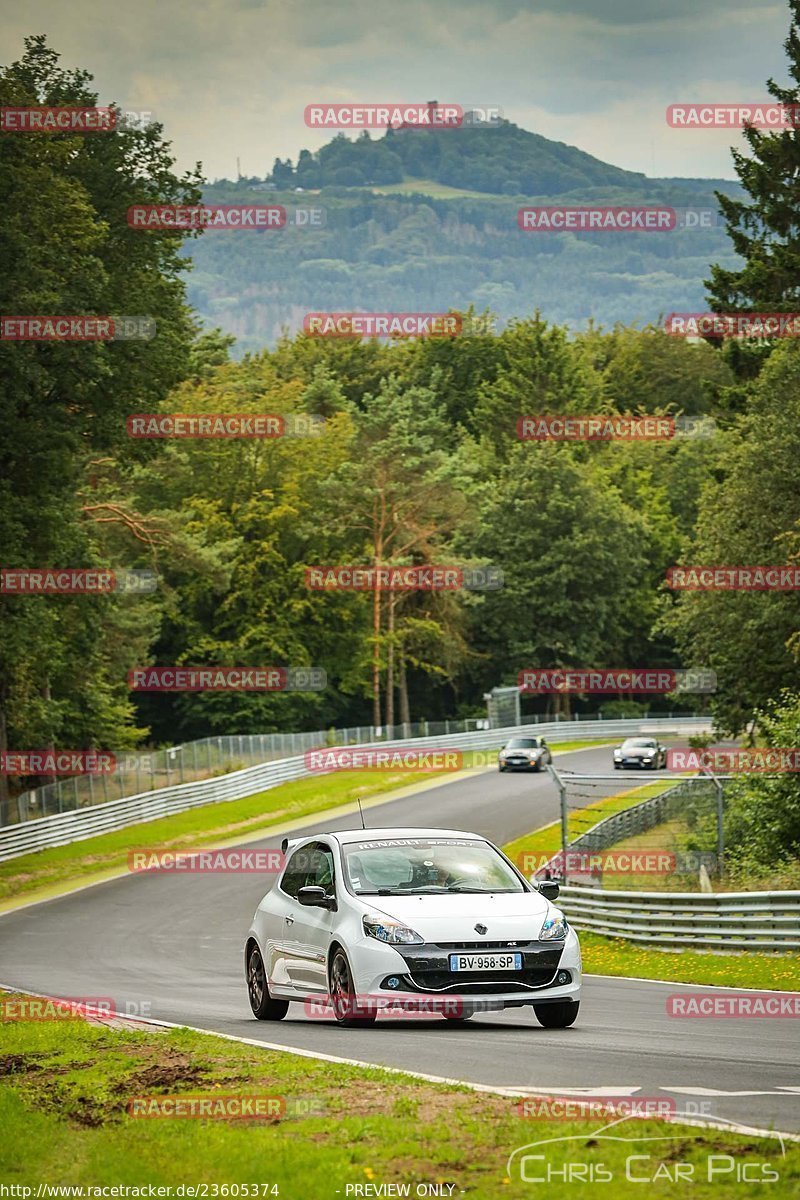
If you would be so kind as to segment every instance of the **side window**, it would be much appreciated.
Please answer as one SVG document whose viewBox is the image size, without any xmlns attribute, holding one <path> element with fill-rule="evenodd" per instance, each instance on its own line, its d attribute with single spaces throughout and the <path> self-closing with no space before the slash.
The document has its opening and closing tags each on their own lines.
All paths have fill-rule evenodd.
<svg viewBox="0 0 800 1200">
<path fill-rule="evenodd" d="M 295 899 L 301 887 L 308 886 L 321 886 L 331 891 L 334 883 L 334 865 L 332 852 L 328 846 L 322 843 L 310 843 L 295 851 L 290 858 L 280 885 L 282 891 Z"/>
<path fill-rule="evenodd" d="M 332 890 L 334 881 L 334 875 L 333 856 L 331 850 L 325 844 L 317 843 L 309 856 L 308 871 L 306 885 L 322 886 L 328 890 Z"/>
<path fill-rule="evenodd" d="M 302 847 L 294 852 L 289 860 L 279 887 L 287 894 L 295 899 L 300 888 L 304 886 L 307 869 L 309 847 Z"/>
</svg>

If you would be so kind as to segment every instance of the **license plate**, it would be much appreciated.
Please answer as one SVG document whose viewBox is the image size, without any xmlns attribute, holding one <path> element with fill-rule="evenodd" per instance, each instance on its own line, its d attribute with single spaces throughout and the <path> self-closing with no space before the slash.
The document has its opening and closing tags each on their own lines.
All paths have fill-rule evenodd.
<svg viewBox="0 0 800 1200">
<path fill-rule="evenodd" d="M 473 972 L 502 970 L 517 971 L 522 970 L 522 953 L 494 953 L 490 954 L 450 954 L 450 971 L 468 971 Z"/>
</svg>

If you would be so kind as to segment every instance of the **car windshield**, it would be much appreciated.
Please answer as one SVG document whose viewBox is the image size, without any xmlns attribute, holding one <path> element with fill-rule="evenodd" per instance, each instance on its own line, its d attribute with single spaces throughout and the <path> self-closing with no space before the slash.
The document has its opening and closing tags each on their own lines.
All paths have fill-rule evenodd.
<svg viewBox="0 0 800 1200">
<path fill-rule="evenodd" d="M 527 889 L 511 867 L 494 848 L 484 841 L 442 837 L 382 839 L 357 841 L 343 845 L 346 876 L 352 891 L 358 895 L 378 895 L 523 892 Z"/>
<path fill-rule="evenodd" d="M 623 744 L 623 748 L 641 748 L 652 749 L 656 743 L 650 739 L 628 739 Z"/>
<path fill-rule="evenodd" d="M 506 745 L 505 749 L 530 749 L 539 748 L 539 743 L 537 738 L 532 737 L 528 738 L 521 737 L 510 739 Z"/>
</svg>

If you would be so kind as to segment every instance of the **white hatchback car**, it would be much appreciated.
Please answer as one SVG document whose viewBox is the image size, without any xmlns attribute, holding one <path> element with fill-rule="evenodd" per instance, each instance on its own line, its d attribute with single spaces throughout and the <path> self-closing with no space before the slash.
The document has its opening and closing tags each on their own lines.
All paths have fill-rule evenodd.
<svg viewBox="0 0 800 1200">
<path fill-rule="evenodd" d="M 342 1024 L 366 1024 L 387 1004 L 440 1014 L 452 1020 L 463 1021 L 478 1011 L 531 1005 L 541 1026 L 564 1029 L 576 1020 L 580 1002 L 581 960 L 578 938 L 561 911 L 550 903 L 559 893 L 555 882 L 530 883 L 498 848 L 478 835 L 462 831 L 423 829 L 361 829 L 314 835 L 283 844 L 284 866 L 256 911 L 245 946 L 246 977 L 251 1008 L 256 1018 L 278 1020 L 286 1015 L 290 1001 L 330 1000 L 332 1015 Z"/>
</svg>

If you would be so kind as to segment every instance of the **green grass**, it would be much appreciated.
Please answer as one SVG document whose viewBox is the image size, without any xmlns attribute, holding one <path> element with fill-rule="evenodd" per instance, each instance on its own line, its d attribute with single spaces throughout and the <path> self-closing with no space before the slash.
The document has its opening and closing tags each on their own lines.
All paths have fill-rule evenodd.
<svg viewBox="0 0 800 1200">
<path fill-rule="evenodd" d="M 350 770 L 293 781 L 242 799 L 209 805 L 63 846 L 36 852 L 0 864 L 0 901 L 52 891 L 70 883 L 80 884 L 125 868 L 129 849 L 137 847 L 157 847 L 175 850 L 239 842 L 308 816 L 355 803 L 357 797 L 368 802 L 402 788 L 423 787 L 434 779 L 446 779 L 450 772 L 395 770 Z M 495 764 L 497 750 L 464 752 L 463 767 L 468 769 Z M 582 739 L 558 744 L 557 753 L 607 743 L 607 739 Z M 431 822 L 436 820 L 435 798 L 431 799 Z"/>
<path fill-rule="evenodd" d="M 706 952 L 687 949 L 665 951 L 582 930 L 580 936 L 584 972 L 588 973 L 743 988 L 800 991 L 800 953 L 770 954 L 751 952 Z"/>
<path fill-rule="evenodd" d="M 511 1179 L 505 1170 L 512 1151 L 549 1138 L 574 1139 L 530 1148 L 546 1158 L 536 1169 L 563 1170 L 564 1164 L 603 1164 L 614 1176 L 613 1187 L 602 1194 L 616 1197 L 679 1197 L 687 1184 L 655 1183 L 644 1193 L 640 1184 L 625 1181 L 625 1160 L 631 1153 L 652 1156 L 636 1168 L 666 1171 L 677 1161 L 694 1165 L 692 1195 L 702 1200 L 721 1195 L 717 1180 L 707 1181 L 709 1155 L 728 1155 L 738 1163 L 766 1163 L 778 1176 L 768 1195 L 784 1200 L 800 1188 L 800 1145 L 787 1143 L 784 1157 L 779 1140 L 651 1120 L 627 1120 L 609 1132 L 637 1140 L 623 1144 L 597 1135 L 605 1119 L 559 1121 L 519 1115 L 516 1100 L 385 1072 L 317 1061 L 180 1030 L 159 1032 L 108 1029 L 73 1020 L 5 1023 L 0 1061 L 0 1177 L 5 1185 L 128 1186 L 207 1184 L 206 1196 L 226 1195 L 213 1185 L 260 1185 L 254 1194 L 296 1200 L 336 1200 L 351 1185 L 411 1184 L 455 1184 L 443 1193 L 485 1200 L 533 1195 L 530 1183 L 520 1182 L 517 1155 Z M 188 1118 L 137 1119 L 127 1113 L 133 1098 L 175 1095 L 284 1097 L 288 1112 L 280 1119 L 256 1121 Z M 555 1200 L 589 1194 L 557 1176 L 545 1190 Z M 734 1188 L 738 1198 L 763 1196 L 763 1185 L 742 1183 Z M 530 1037 L 531 1053 L 548 1032 L 532 1026 L 519 1036 Z M 459 1037 L 469 1034 L 442 1025 L 442 1034 L 453 1038 L 455 1056 Z M 348 1054 L 349 1031 L 341 1030 L 342 1054 Z M 311 1104 L 315 1115 L 299 1115 Z"/>
</svg>

